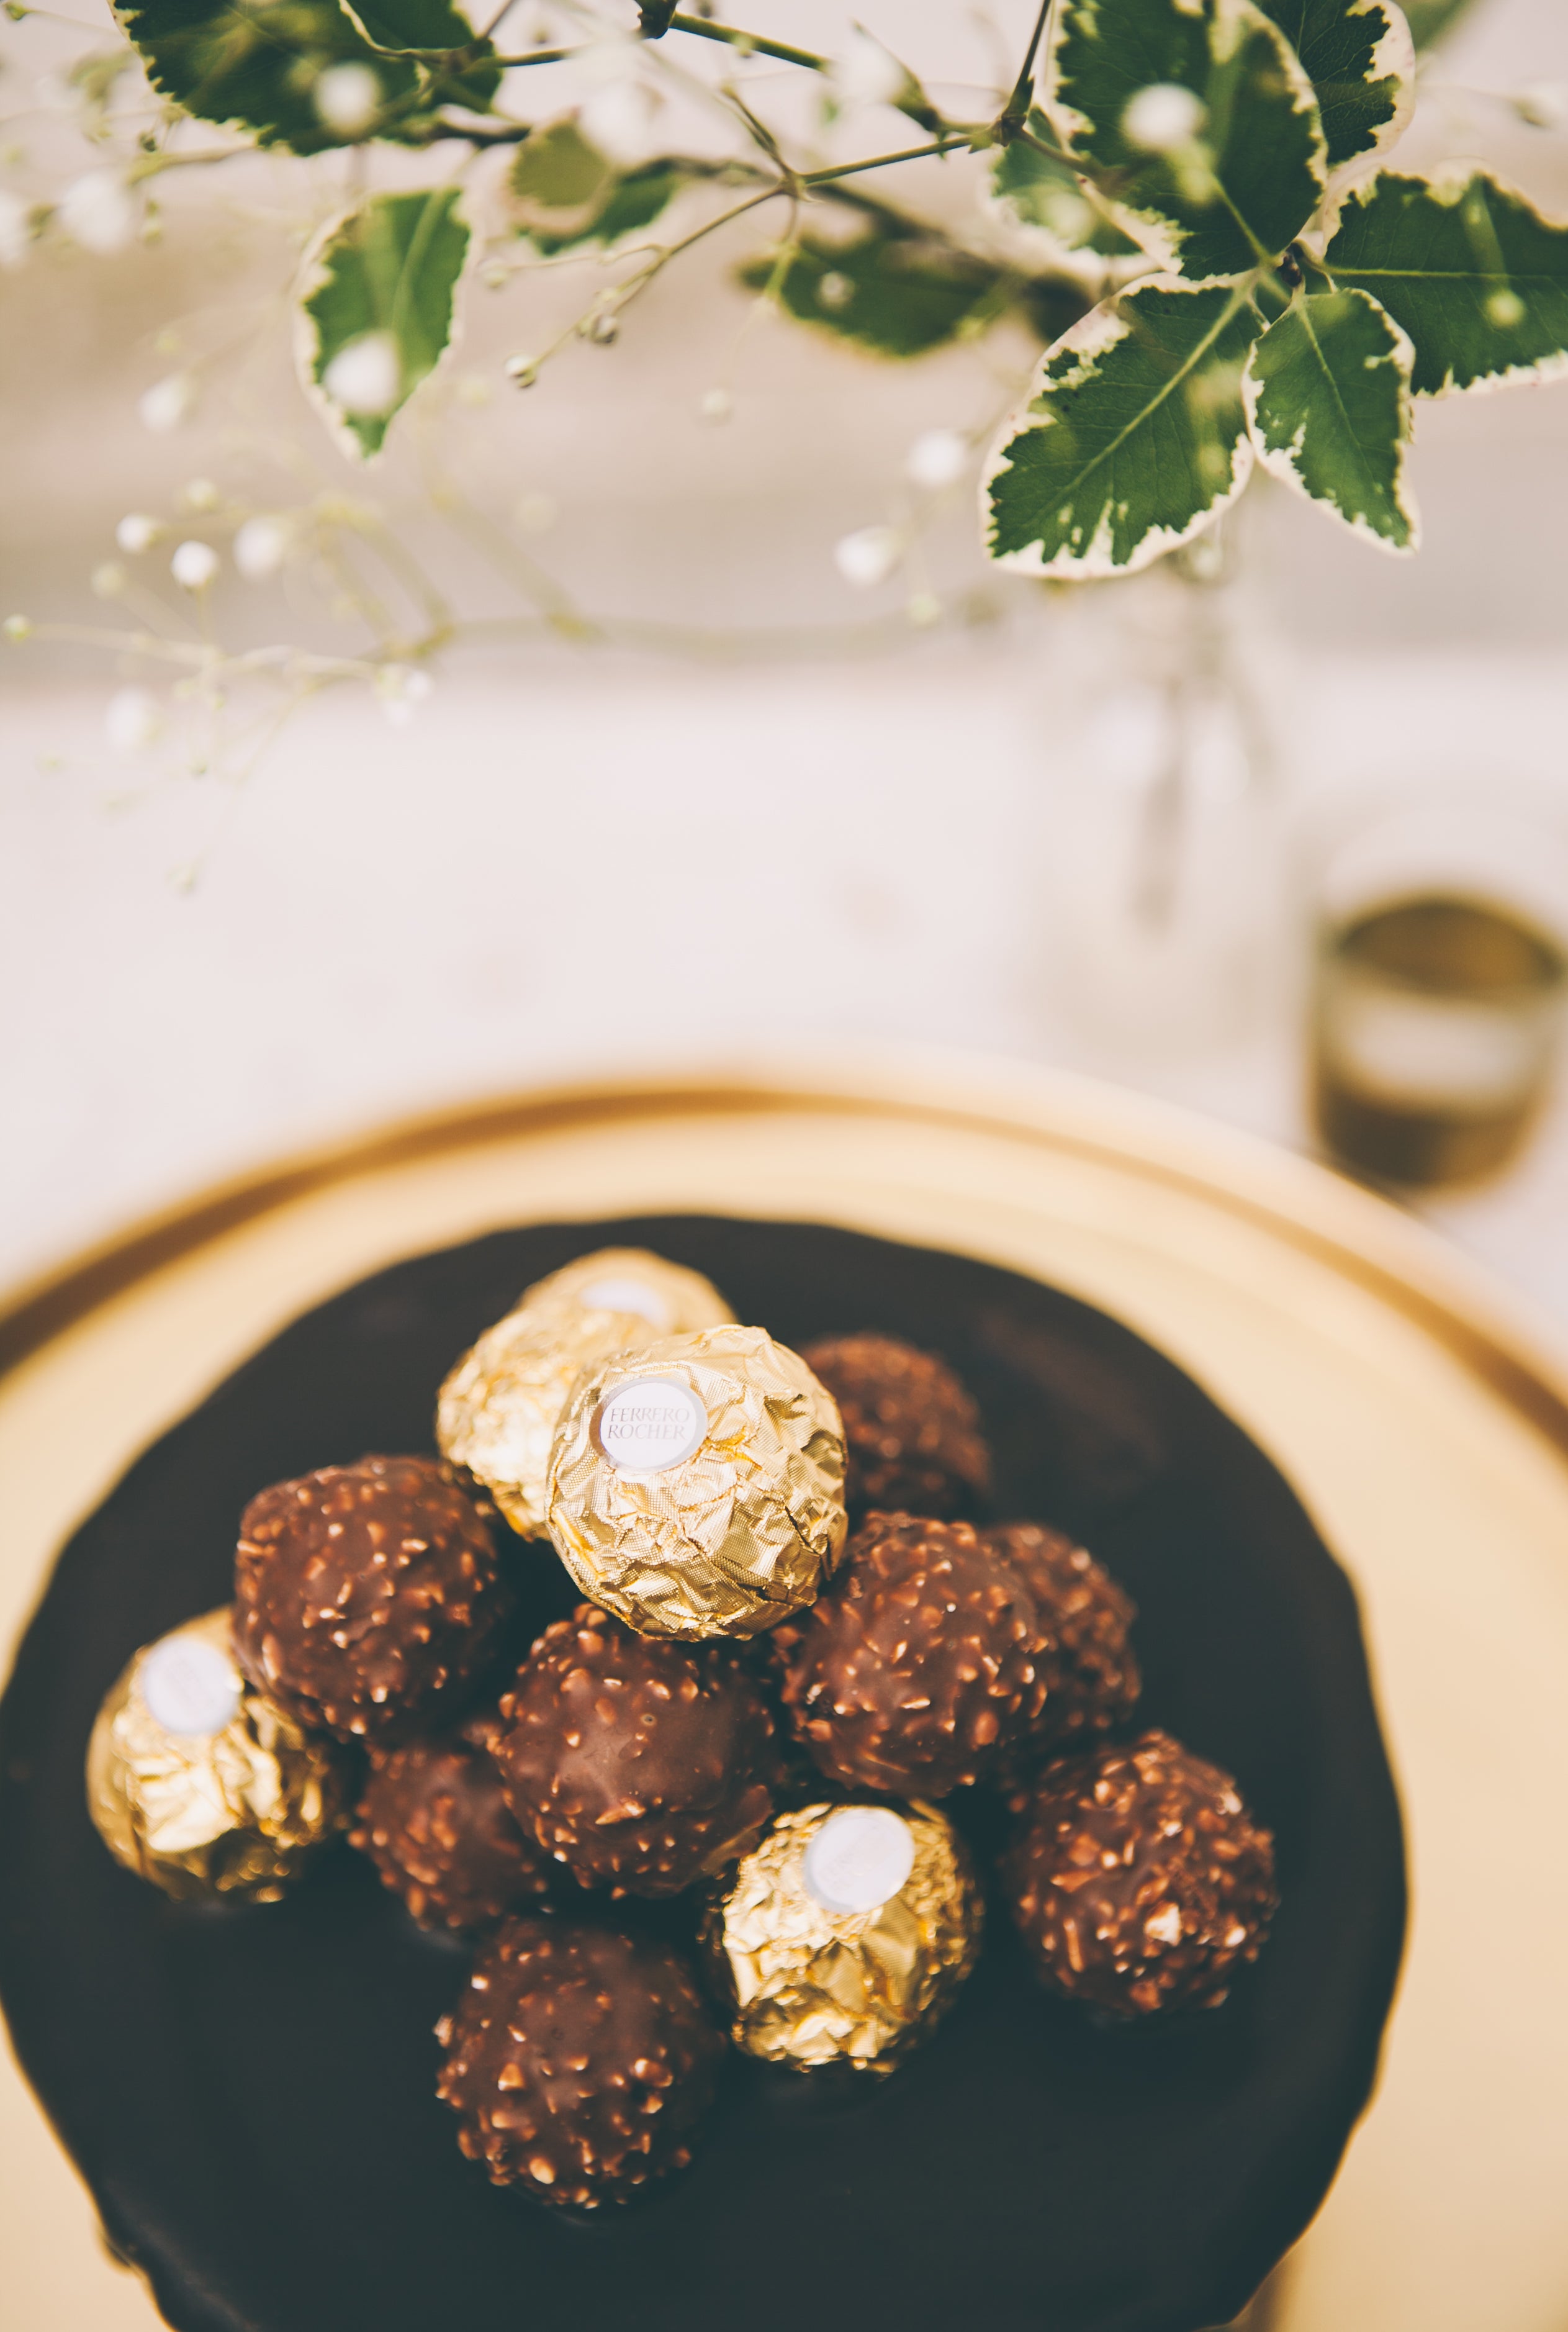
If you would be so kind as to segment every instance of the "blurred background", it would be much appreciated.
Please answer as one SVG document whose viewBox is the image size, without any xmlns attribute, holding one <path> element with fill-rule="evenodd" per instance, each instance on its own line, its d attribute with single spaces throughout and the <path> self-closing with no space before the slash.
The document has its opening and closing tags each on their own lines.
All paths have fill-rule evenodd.
<svg viewBox="0 0 1568 2332">
<path fill-rule="evenodd" d="M 399 1115 L 556 1078 L 750 1061 L 776 1048 L 939 1044 L 1066 1065 L 1191 1105 L 1386 1181 L 1568 1324 L 1568 1107 L 1554 1096 L 1568 907 L 1568 387 L 1422 405 L 1413 467 L 1427 540 L 1413 561 L 1385 559 L 1260 481 L 1210 556 L 1076 594 L 987 573 L 975 543 L 973 460 L 948 477 L 932 442 L 985 434 L 1033 359 L 1022 337 L 895 365 L 759 313 L 725 236 L 652 289 L 613 349 L 576 344 L 522 396 L 503 368 L 550 330 L 553 277 L 471 284 L 463 344 L 370 472 L 341 458 L 292 378 L 281 307 L 300 256 L 296 165 L 256 156 L 190 200 L 177 171 L 159 182 L 154 236 L 11 239 L 0 281 L 5 440 L 5 604 L 37 628 L 5 650 L 3 821 L 0 1283 L 15 1284 L 215 1178 Z M 167 588 L 168 546 L 206 532 L 223 551 L 209 608 L 229 643 L 352 656 L 364 608 L 229 553 L 234 515 L 296 506 L 348 501 L 362 533 L 386 526 L 463 627 L 440 664 L 392 688 L 339 683 L 287 708 L 174 698 L 115 642 L 125 623 L 195 622 Z M 1568 218 L 1568 12 L 1559 0 L 1477 0 L 1429 61 L 1406 158 L 1479 158 Z M 81 1 L 2 25 L 6 186 L 71 183 L 93 165 L 79 72 L 108 19 Z M 864 20 L 940 81 L 992 77 L 1034 11 L 884 0 Z M 834 48 L 849 12 L 782 0 L 751 12 L 758 29 Z M 904 555 L 848 580 L 844 539 L 884 527 Z M 931 164 L 897 190 L 934 210 L 968 200 Z M 317 163 L 316 215 L 341 202 L 349 156 Z"/>
</svg>

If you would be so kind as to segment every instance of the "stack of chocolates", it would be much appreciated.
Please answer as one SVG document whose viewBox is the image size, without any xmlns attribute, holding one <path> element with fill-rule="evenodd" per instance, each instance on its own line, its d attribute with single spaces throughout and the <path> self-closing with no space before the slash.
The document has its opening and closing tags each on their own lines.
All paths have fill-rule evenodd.
<svg viewBox="0 0 1568 2332">
<path fill-rule="evenodd" d="M 110 1849 L 172 1896 L 276 1898 L 344 1828 L 417 1922 L 473 1937 L 476 1953 L 461 2003 L 442 2022 L 439 2096 L 457 2114 L 459 2144 L 496 2182 L 577 2210 L 623 2199 L 686 2163 L 726 2046 L 794 2070 L 886 2073 L 933 2031 L 977 1961 L 983 1898 L 961 1837 L 940 1802 L 980 1788 L 1000 1792 L 1012 1822 L 997 1886 L 1045 1985 L 1122 2020 L 1217 2004 L 1264 1941 L 1275 1905 L 1272 1846 L 1229 1776 L 1160 1731 L 1139 1730 L 1132 1602 L 1085 1551 L 1040 1522 L 981 1523 L 991 1467 L 975 1404 L 942 1359 L 871 1332 L 790 1350 L 734 1317 L 701 1275 L 636 1250 L 605 1250 L 542 1280 L 456 1364 L 437 1399 L 439 1458 L 375 1455 L 261 1490 L 241 1520 L 232 1608 L 198 1617 L 138 1654 L 102 1705 L 88 1754 L 89 1802 Z M 502 1674 L 518 1571 L 543 1557 L 547 1536 L 585 1600 Z M 639 1926 L 636 1898 L 691 1898 L 691 1959 Z"/>
</svg>

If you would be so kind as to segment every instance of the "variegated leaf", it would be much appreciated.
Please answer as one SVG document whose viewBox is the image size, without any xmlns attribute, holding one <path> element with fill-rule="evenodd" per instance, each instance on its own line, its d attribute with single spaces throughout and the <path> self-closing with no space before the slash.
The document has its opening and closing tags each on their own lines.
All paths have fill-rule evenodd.
<svg viewBox="0 0 1568 2332">
<path fill-rule="evenodd" d="M 1062 0 L 1045 61 L 1044 108 L 1075 153 L 1115 176 L 1111 188 L 1116 217 L 1162 264 L 1195 280 L 1236 273 L 1280 256 L 1316 209 L 1327 178 L 1326 152 L 1313 86 L 1284 34 L 1250 0 Z"/>
<path fill-rule="evenodd" d="M 990 555 L 1002 565 L 1024 572 L 1084 579 L 1136 571 L 1201 530 L 1244 486 L 1255 459 L 1241 393 L 1242 371 L 1261 322 L 1246 296 L 1226 287 L 1195 287 L 1166 281 L 1145 283 L 1089 312 L 1046 356 L 1028 403 L 1005 424 L 982 480 Z"/>
<path fill-rule="evenodd" d="M 377 196 L 326 230 L 306 259 L 307 292 L 301 304 L 299 357 L 304 380 L 348 451 L 364 459 L 379 452 L 392 418 L 440 360 L 453 336 L 455 288 L 468 253 L 470 232 L 458 209 L 458 190 L 450 187 Z"/>
<path fill-rule="evenodd" d="M 1415 50 L 1402 10 L 1391 0 L 1257 0 L 1292 43 L 1317 96 L 1331 169 L 1381 149 L 1402 134 L 1414 104 Z"/>
<path fill-rule="evenodd" d="M 1404 474 L 1411 431 L 1410 385 L 1412 353 L 1408 339 L 1377 301 L 1362 291 L 1302 292 L 1253 345 L 1242 386 L 1251 430 L 1263 466 L 1386 549 L 1402 553 L 1415 549 L 1420 527 Z"/>
<path fill-rule="evenodd" d="M 1115 225 L 1108 206 L 1064 163 L 1018 139 L 996 154 L 990 175 L 990 196 L 999 208 L 1037 238 L 1044 256 L 1064 260 L 1085 253 L 1103 259 L 1137 256 L 1141 247 Z M 1029 115 L 1028 128 L 1043 139 L 1050 139 L 1050 124 L 1037 109 Z"/>
<path fill-rule="evenodd" d="M 1413 388 L 1418 395 L 1431 396 L 1556 374 L 1568 368 L 1568 227 L 1544 219 L 1523 196 L 1479 171 L 1432 180 L 1383 172 L 1344 198 L 1323 262 L 1334 283 L 1370 292 L 1407 334 L 1414 349 Z"/>
</svg>

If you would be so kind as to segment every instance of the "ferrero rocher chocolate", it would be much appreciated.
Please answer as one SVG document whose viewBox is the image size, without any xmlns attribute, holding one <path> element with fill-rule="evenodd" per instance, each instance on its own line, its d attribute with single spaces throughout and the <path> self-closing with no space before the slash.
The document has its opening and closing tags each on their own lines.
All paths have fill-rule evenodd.
<svg viewBox="0 0 1568 2332">
<path fill-rule="evenodd" d="M 1016 1925 L 1041 1977 L 1051 1987 L 1115 2016 L 1133 2019 L 1168 2009 L 1219 2006 L 1238 1968 L 1256 1959 L 1276 1906 L 1272 1836 L 1254 1821 L 1231 1776 L 1153 1728 L 1126 1745 L 1105 1744 L 1048 1765 L 1033 1791 L 1021 1791 L 1012 1802 L 1020 1827 L 1001 1868 Z"/>
<path fill-rule="evenodd" d="M 902 1795 L 940 1797 L 986 1776 L 1009 1742 L 1037 1723 L 1047 1702 L 1052 1638 L 1026 1583 L 970 1524 L 874 1512 L 850 1539 L 841 1573 L 810 1612 L 781 1630 L 774 1644 L 782 1669 L 784 1700 L 803 1746 L 825 1773 L 840 1784 Z"/>
<path fill-rule="evenodd" d="M 885 2073 L 940 2021 L 972 1966 L 979 1948 L 983 1909 L 961 1841 L 937 1810 L 913 1801 L 900 1805 L 817 1803 L 779 1816 L 703 1918 L 703 1941 L 732 2010 L 731 2038 L 750 2054 L 801 2069 L 841 2064 L 873 2073 Z"/>
<path fill-rule="evenodd" d="M 642 1633 L 688 1638 L 755 1635 L 813 1600 L 839 1558 L 847 1527 L 843 1496 L 845 1449 L 837 1406 L 800 1358 L 757 1327 L 728 1325 L 660 1342 L 607 1362 L 578 1381 L 558 1429 L 550 1466 L 548 1519 L 551 1539 L 584 1594 Z"/>
<path fill-rule="evenodd" d="M 684 1960 L 663 1942 L 543 1917 L 511 1918 L 480 1954 L 458 2009 L 435 2027 L 445 2055 L 436 2094 L 460 2116 L 458 2142 L 464 2154 L 485 2164 L 493 2184 L 513 2184 L 544 2203 L 584 2210 L 628 2200 L 642 2187 L 688 2165 L 693 2132 L 713 2101 L 723 2044 Z"/>
<path fill-rule="evenodd" d="M 349 1739 L 384 1742 L 441 1727 L 490 1658 L 513 1600 L 491 1534 L 492 1510 L 455 1480 L 449 1467 L 421 1456 L 374 1456 L 272 1486 L 251 1501 L 244 1515 L 235 1558 L 234 1651 L 253 1683 L 301 1721 Z"/>
<path fill-rule="evenodd" d="M 88 1803 L 93 1821 L 116 1859 L 178 1900 L 225 1896 L 264 1901 L 278 1900 L 312 1851 L 342 1826 L 343 1792 L 332 1744 L 309 1735 L 284 1712 L 246 1683 L 231 1648 L 229 1607 L 224 1606 L 182 1626 L 137 1653 L 107 1695 L 93 1728 L 87 1760 Z"/>
<path fill-rule="evenodd" d="M 856 1514 L 875 1508 L 943 1519 L 970 1510 L 990 1486 L 990 1460 L 976 1404 L 954 1372 L 938 1357 L 890 1336 L 864 1333 L 819 1340 L 806 1348 L 803 1356 L 834 1397 L 842 1416 L 847 1451 L 846 1502 Z"/>
<path fill-rule="evenodd" d="M 527 1835 L 583 1885 L 649 1897 L 671 1895 L 722 1867 L 756 1839 L 771 1814 L 781 1760 L 774 1725 L 758 1679 L 731 1645 L 653 1639 L 627 1630 L 589 1604 L 545 1630 L 504 1696 L 488 1742 L 508 1805 Z"/>
<path fill-rule="evenodd" d="M 487 1926 L 514 1907 L 549 1896 L 551 1872 L 550 1861 L 526 1840 L 505 1805 L 499 1776 L 489 1749 L 499 1722 L 492 1709 L 472 1720 L 453 1735 L 370 1752 L 370 1768 L 349 1842 L 368 1857 L 418 1924 L 456 1932 Z"/>
<path fill-rule="evenodd" d="M 446 1458 L 465 1467 L 488 1488 L 507 1521 L 524 1537 L 544 1534 L 548 1467 L 554 1431 L 571 1389 L 580 1373 L 617 1352 L 730 1321 L 733 1315 L 703 1276 L 643 1250 L 608 1248 L 583 1257 L 530 1287 L 510 1313 L 483 1333 L 446 1378 L 437 1400 L 437 1440 Z"/>
</svg>

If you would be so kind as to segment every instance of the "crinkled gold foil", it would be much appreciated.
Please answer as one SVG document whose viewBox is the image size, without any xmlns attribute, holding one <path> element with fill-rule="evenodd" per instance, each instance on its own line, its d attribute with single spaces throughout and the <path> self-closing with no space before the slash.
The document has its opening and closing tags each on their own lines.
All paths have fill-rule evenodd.
<svg viewBox="0 0 1568 2332">
<path fill-rule="evenodd" d="M 813 1601 L 839 1559 L 847 1529 L 844 1502 L 845 1448 L 837 1405 L 801 1359 L 760 1329 L 731 1324 L 657 1343 L 607 1362 L 579 1380 L 559 1425 L 550 1466 L 547 1524 L 559 1553 L 584 1593 L 642 1633 L 687 1639 L 754 1635 Z M 653 1471 L 628 1471 L 607 1459 L 598 1440 L 598 1412 L 618 1391 L 645 1382 L 686 1388 L 706 1418 L 706 1431 L 689 1455 Z"/>
<path fill-rule="evenodd" d="M 91 1735 L 86 1771 L 89 1812 L 117 1859 L 178 1900 L 232 1896 L 263 1901 L 278 1900 L 312 1850 L 345 1825 L 348 1816 L 338 1753 L 331 1743 L 308 1734 L 246 1682 L 233 1659 L 228 1605 L 194 1620 L 172 1634 L 204 1640 L 230 1661 L 240 1706 L 229 1723 L 214 1735 L 172 1734 L 156 1720 L 141 1695 L 140 1674 L 152 1645 L 139 1651 L 105 1697 Z"/>
<path fill-rule="evenodd" d="M 984 1910 L 961 1841 L 940 1811 L 918 1801 L 894 1808 L 913 1834 L 913 1864 L 901 1889 L 875 1910 L 857 1912 L 829 1911 L 808 1891 L 803 1876 L 807 1849 L 840 1806 L 820 1802 L 780 1816 L 709 1907 L 703 1924 L 703 1943 L 733 2009 L 731 2035 L 738 2047 L 757 2057 L 806 2070 L 839 2062 L 876 2075 L 890 2070 L 941 2019 L 976 1961 Z"/>
<path fill-rule="evenodd" d="M 528 1288 L 514 1309 L 537 1314 L 559 1310 L 637 1315 L 649 1337 L 684 1334 L 734 1322 L 734 1314 L 712 1284 L 698 1272 L 672 1263 L 646 1249 L 604 1248 L 578 1258 Z"/>
<path fill-rule="evenodd" d="M 511 1313 L 486 1331 L 448 1375 L 437 1397 L 437 1444 L 449 1460 L 465 1467 L 486 1486 L 505 1518 L 522 1536 L 540 1536 L 545 1531 L 547 1477 L 553 1435 L 571 1389 L 582 1371 L 617 1352 L 732 1319 L 720 1294 L 700 1275 L 644 1250 L 607 1248 L 578 1258 L 529 1288 Z"/>
</svg>

